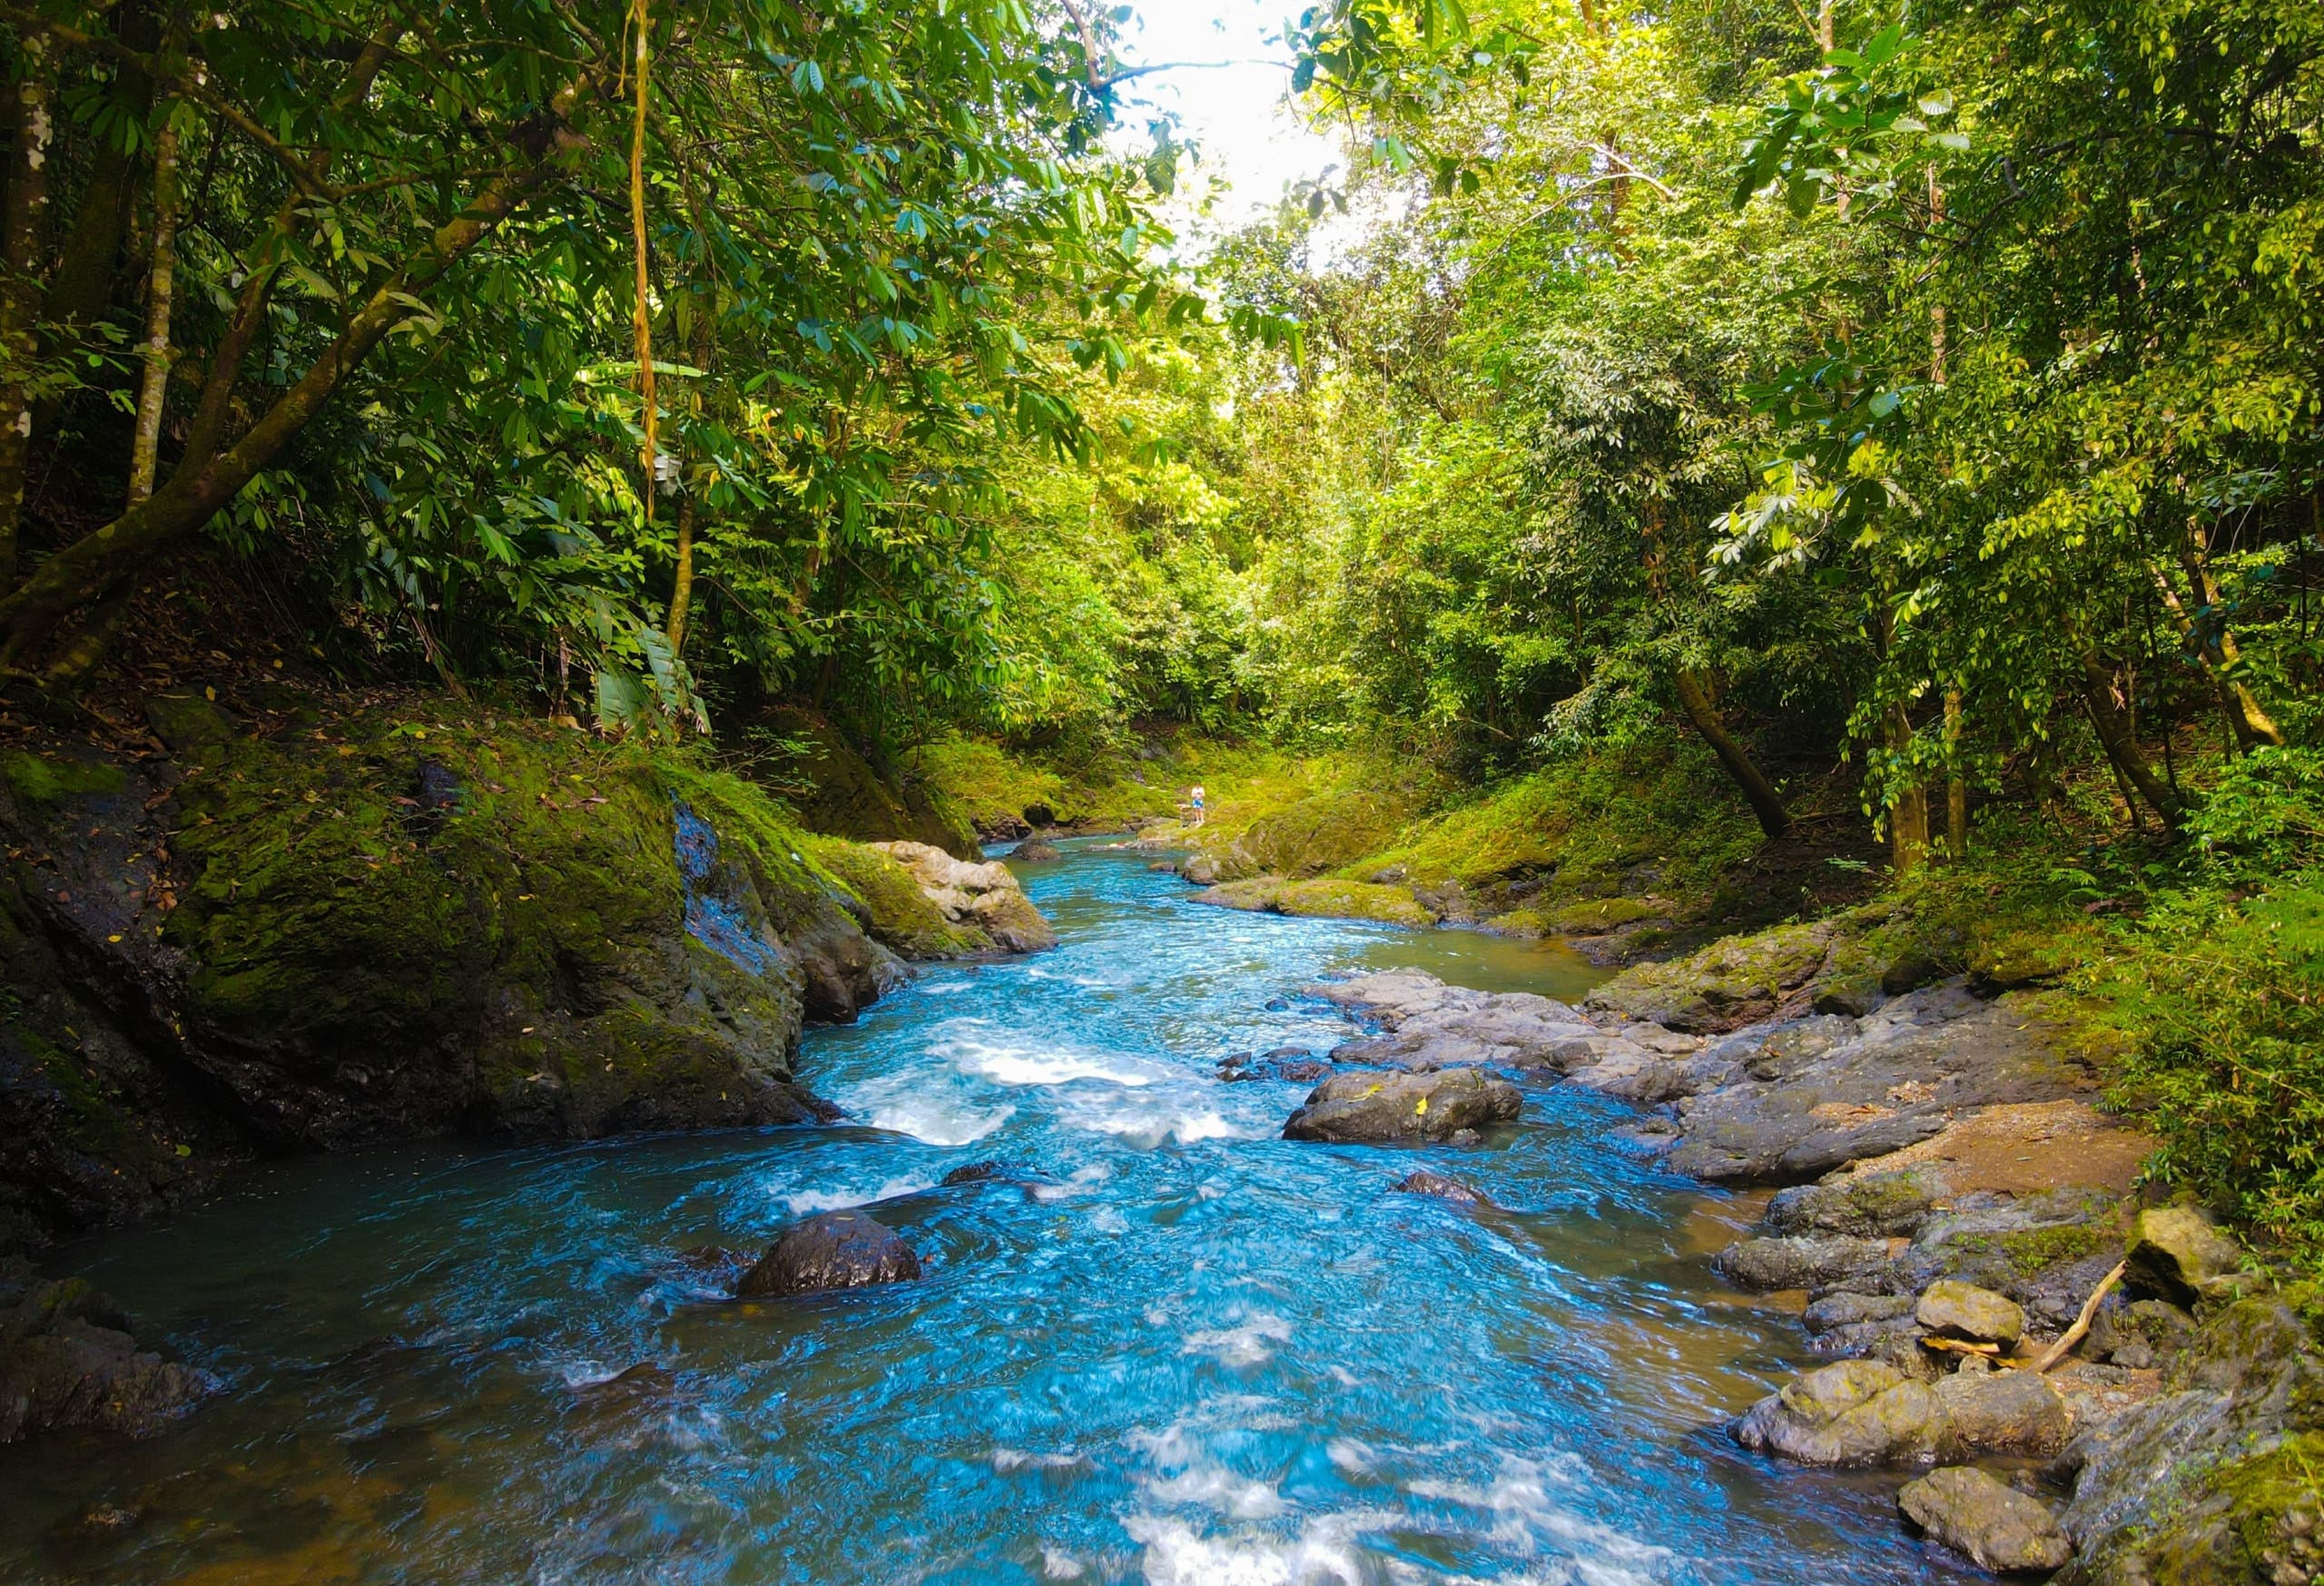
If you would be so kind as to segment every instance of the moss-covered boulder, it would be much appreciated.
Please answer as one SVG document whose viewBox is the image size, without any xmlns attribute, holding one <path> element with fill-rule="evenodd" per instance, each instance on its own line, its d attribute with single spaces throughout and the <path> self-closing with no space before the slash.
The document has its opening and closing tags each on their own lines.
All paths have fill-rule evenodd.
<svg viewBox="0 0 2324 1586">
<path fill-rule="evenodd" d="M 1320 878 L 1292 880 L 1271 876 L 1221 883 L 1194 895 L 1193 901 L 1243 911 L 1295 916 L 1356 919 L 1415 928 L 1437 924 L 1437 916 L 1416 901 L 1410 887 Z"/>
<path fill-rule="evenodd" d="M 1685 959 L 1636 966 L 1590 993 L 1590 1007 L 1689 1032 L 1726 1030 L 1770 1015 L 1823 968 L 1830 931 L 1823 925 L 1797 925 L 1723 940 Z"/>
<path fill-rule="evenodd" d="M 0 818 L 12 852 L 0 921 L 18 971 L 0 1018 L 0 1125 L 23 1145 L 0 1164 L 0 1236 L 22 1243 L 154 1204 L 200 1177 L 193 1168 L 242 1154 L 453 1129 L 516 1138 L 577 1138 L 620 1130 L 806 1120 L 826 1113 L 792 1074 L 803 1022 L 851 1020 L 895 972 L 893 956 L 862 930 L 878 911 L 822 863 L 786 813 L 757 788 L 689 754 L 414 700 L 349 710 L 310 727 L 258 708 L 233 718 L 189 695 L 157 714 L 183 749 L 171 760 L 38 752 L 9 762 Z"/>
<path fill-rule="evenodd" d="M 938 914 L 952 928 L 970 934 L 980 951 L 1015 953 L 1044 951 L 1058 944 L 1054 929 L 1026 897 L 1014 875 L 1000 862 L 967 863 L 931 845 L 902 842 L 870 845 L 873 852 L 901 868 Z"/>
<path fill-rule="evenodd" d="M 2324 1577 L 2319 1526 L 2324 1523 L 2324 1350 L 2314 1329 L 2274 1299 L 2249 1299 L 2230 1304 L 2210 1317 L 2172 1364 L 2157 1396 L 2082 1431 L 2059 1462 L 2075 1473 L 2073 1500 L 2062 1518 L 2077 1544 L 2077 1557 L 2057 1579 L 2064 1586 L 2109 1586 L 2131 1581 L 2217 1586 L 2267 1586 Z"/>
</svg>

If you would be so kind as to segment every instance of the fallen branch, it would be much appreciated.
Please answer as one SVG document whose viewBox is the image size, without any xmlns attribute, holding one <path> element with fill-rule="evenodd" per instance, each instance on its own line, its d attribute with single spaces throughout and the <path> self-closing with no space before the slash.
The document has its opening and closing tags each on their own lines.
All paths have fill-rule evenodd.
<svg viewBox="0 0 2324 1586">
<path fill-rule="evenodd" d="M 2040 1357 L 2032 1369 L 2037 1374 L 2048 1373 L 2088 1334 L 2097 1310 L 2106 1295 L 2125 1275 L 2127 1261 L 2118 1264 L 2102 1278 L 2083 1306 L 2074 1322 L 2060 1338 Z"/>
</svg>

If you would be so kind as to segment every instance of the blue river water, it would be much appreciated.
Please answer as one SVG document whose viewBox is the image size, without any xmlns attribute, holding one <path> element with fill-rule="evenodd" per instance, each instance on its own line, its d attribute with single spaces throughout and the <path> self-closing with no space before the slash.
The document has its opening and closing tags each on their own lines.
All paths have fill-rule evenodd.
<svg viewBox="0 0 2324 1586">
<path fill-rule="evenodd" d="M 1476 936 L 1231 913 L 1200 906 L 1137 858 L 1077 842 L 1063 863 L 1021 870 L 1064 944 L 1030 960 L 929 969 L 852 1027 L 807 1036 L 802 1076 L 849 1113 L 842 1124 L 513 1151 L 417 1146 L 264 1168 L 209 1206 L 64 1254 L 144 1323 L 234 1385 L 181 1429 L 144 1444 L 67 1436 L 0 1453 L 0 1581 L 189 1582 L 1148 1582 L 1159 1586 L 1498 1581 L 1612 1586 L 1967 1580 L 1897 1530 L 1890 1479 L 1788 1471 L 1741 1454 L 1719 1425 L 1803 1359 L 1795 1322 L 1723 1290 L 1705 1262 L 1757 1209 L 1655 1171 L 1605 1141 L 1618 1108 L 1559 1089 L 1531 1089 L 1522 1121 L 1474 1148 L 1401 1151 L 1283 1142 L 1300 1086 L 1218 1079 L 1224 1055 L 1344 1039 L 1345 1020 L 1296 989 L 1323 972 L 1411 963 L 1486 987 L 1579 994 L 1591 972 L 1559 950 Z M 929 1265 L 919 1283 L 776 1303 L 725 1300 L 701 1249 L 754 1252 L 801 1215 L 860 1205 L 908 1237 Z M 1472 1212 L 1389 1189 L 1422 1164 L 1466 1178 L 1507 1210 Z M 1039 1178 L 941 1187 L 949 1170 L 991 1158 Z"/>
</svg>

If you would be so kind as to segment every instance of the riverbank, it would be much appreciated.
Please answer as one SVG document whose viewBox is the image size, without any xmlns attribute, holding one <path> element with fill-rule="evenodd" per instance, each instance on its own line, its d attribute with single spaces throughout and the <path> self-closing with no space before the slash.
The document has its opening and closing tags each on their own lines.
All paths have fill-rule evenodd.
<svg viewBox="0 0 2324 1586">
<path fill-rule="evenodd" d="M 2161 1203 L 2138 1180 L 2156 1141 L 2090 1108 L 2098 1079 L 2081 1012 L 2041 993 L 1974 990 L 1965 977 L 1840 1009 L 1846 972 L 1799 972 L 1787 1007 L 1713 997 L 1716 980 L 1665 969 L 1602 985 L 1578 1009 L 1540 998 L 1470 992 L 1414 973 L 1368 976 L 1311 989 L 1367 1028 L 1327 1054 L 1334 1070 L 1285 1131 L 1312 1134 L 1316 1106 L 1340 1097 L 1335 1138 L 1443 1138 L 1410 1113 L 1490 1072 L 1551 1075 L 1640 1109 L 1613 1134 L 1672 1170 L 1706 1180 L 1780 1188 L 1752 1234 L 1720 1249 L 1712 1266 L 1736 1286 L 1797 1308 L 1817 1353 L 1840 1363 L 1807 1371 L 1731 1423 L 1745 1448 L 1814 1465 L 1894 1469 L 1904 1517 L 1935 1541 L 1988 1568 L 2073 1581 L 2308 1581 L 2317 1575 L 2316 1526 L 2324 1475 L 2324 1328 L 2300 1268 L 2239 1247 L 2193 1206 Z M 1692 1033 L 1638 1015 L 1640 1008 L 1680 1016 Z M 1420 1192 L 1459 1197 L 1462 1187 L 1437 1177 Z"/>
</svg>

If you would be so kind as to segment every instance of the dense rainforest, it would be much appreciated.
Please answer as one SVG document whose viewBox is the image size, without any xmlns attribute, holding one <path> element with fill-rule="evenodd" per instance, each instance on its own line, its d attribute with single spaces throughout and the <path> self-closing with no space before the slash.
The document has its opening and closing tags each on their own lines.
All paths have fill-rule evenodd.
<svg viewBox="0 0 2324 1586">
<path fill-rule="evenodd" d="M 88 1443 L 0 1483 L 0 1562 L 64 1578 L 642 1578 L 699 1545 L 704 1579 L 995 1579 L 1284 1580 L 1659 1578 L 1676 1547 L 1712 1579 L 1966 1580 L 1965 1566 L 2121 1583 L 2324 1580 L 2324 6 L 2286 0 L 1314 0 L 1269 40 L 1285 101 L 1342 158 L 1237 213 L 1201 129 L 1143 105 L 1139 84 L 1217 64 L 1146 61 L 1137 7 L 1047 0 L 4 0 L 0 24 L 0 1437 L 157 1432 L 209 1396 L 202 1481 Z M 309 1188 L 188 1226 L 188 1256 L 105 1256 L 189 1358 L 150 1355 L 60 1251 L 258 1182 Z M 886 1313 L 781 1308 L 805 1293 L 931 1279 L 1006 1327 Z M 268 1181 L 234 1175 L 424 1136 L 545 1148 Z M 1946 1466 L 1908 1487 L 1763 1487 L 1731 1446 L 1805 1464 Z M 1206 1465 L 1212 1373 L 1210 1405 L 1283 1410 Z M 1153 1465 L 1098 1501 L 1050 1502 L 1128 1448 Z M 1378 1146 L 1433 1148 L 1433 1168 L 1366 1188 Z M 1709 1286 L 1797 1295 L 1777 1334 Z M 310 1224 L 314 1236 L 244 1286 L 218 1275 Z M 976 1529 L 1020 1512 L 1062 1520 L 1041 1545 Z M 874 1517 L 801 1542 L 771 1512 Z M 297 1298 L 256 1321 L 232 1308 L 280 1278 Z"/>
<path fill-rule="evenodd" d="M 980 738 L 1083 768 L 1160 724 L 1294 750 L 1376 748 L 1472 788 L 1655 744 L 1700 744 L 1706 802 L 1748 811 L 1771 844 L 1839 823 L 1883 835 L 1886 852 L 1827 860 L 2110 921 L 2089 943 L 2142 1029 L 2134 1088 L 2171 1123 L 2172 1166 L 2281 1237 L 2324 1231 L 2316 1003 L 2324 249 L 2323 23 L 2308 5 L 1822 5 L 1706 0 L 1661 8 L 1338 0 L 1286 34 L 1298 103 L 1345 138 L 1349 160 L 1237 230 L 1199 217 L 1200 150 L 1118 124 L 1125 18 L 1072 5 L 182 6 L 132 1 L 12 11 L 0 448 L 0 644 L 12 722 L 72 731 L 187 658 L 482 699 L 612 734 L 704 740 L 739 764 L 784 749 L 803 709 L 885 765 L 935 742 Z"/>
</svg>

